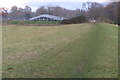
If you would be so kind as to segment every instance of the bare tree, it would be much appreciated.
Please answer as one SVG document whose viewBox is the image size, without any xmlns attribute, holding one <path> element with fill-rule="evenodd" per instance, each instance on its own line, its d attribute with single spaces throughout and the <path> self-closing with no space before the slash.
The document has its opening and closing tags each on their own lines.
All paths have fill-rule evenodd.
<svg viewBox="0 0 120 80">
<path fill-rule="evenodd" d="M 26 20 L 27 20 L 32 17 L 32 9 L 28 6 L 27 5 L 24 9 L 24 16 Z"/>
<path fill-rule="evenodd" d="M 36 15 L 47 14 L 47 9 L 45 9 L 45 6 L 41 6 L 41 7 L 37 9 L 36 14 Z"/>
</svg>

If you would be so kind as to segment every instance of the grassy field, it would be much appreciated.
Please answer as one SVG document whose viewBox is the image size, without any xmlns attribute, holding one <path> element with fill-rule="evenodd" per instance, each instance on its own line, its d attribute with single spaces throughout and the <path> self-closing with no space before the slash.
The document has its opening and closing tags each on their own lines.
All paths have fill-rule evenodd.
<svg viewBox="0 0 120 80">
<path fill-rule="evenodd" d="M 2 79 L 2 24 L 0 19 L 0 79 Z"/>
<path fill-rule="evenodd" d="M 116 26 L 109 24 L 101 24 L 95 23 L 97 24 L 74 24 L 70 25 L 50 26 L 46 26 L 42 27 L 36 26 L 7 26 L 3 26 L 3 77 L 6 78 L 36 78 L 34 77 L 41 78 L 92 78 L 116 78 L 118 75 L 118 29 Z"/>
</svg>

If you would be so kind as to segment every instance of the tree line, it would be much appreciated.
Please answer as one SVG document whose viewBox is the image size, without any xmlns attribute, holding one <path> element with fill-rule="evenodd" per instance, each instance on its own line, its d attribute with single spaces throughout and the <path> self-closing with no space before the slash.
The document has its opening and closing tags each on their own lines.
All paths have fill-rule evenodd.
<svg viewBox="0 0 120 80">
<path fill-rule="evenodd" d="M 28 20 L 29 18 L 37 16 L 43 14 L 47 14 L 54 15 L 67 18 L 71 18 L 78 17 L 82 15 L 84 15 L 85 16 L 87 20 L 93 20 L 93 19 L 99 22 L 106 22 L 110 23 L 119 24 L 120 22 L 118 19 L 120 19 L 120 16 L 118 16 L 120 13 L 120 7 L 119 9 L 120 2 L 112 2 L 106 5 L 101 4 L 96 2 L 86 2 L 85 4 L 84 2 L 81 9 L 71 10 L 58 6 L 42 6 L 38 8 L 35 12 L 32 12 L 32 8 L 28 6 L 25 6 L 25 8 L 20 8 L 16 6 L 11 7 L 10 11 L 9 12 L 6 8 L 2 8 L 1 7 L 2 11 L 0 14 L 2 14 L 2 19 L 5 20 Z"/>
</svg>

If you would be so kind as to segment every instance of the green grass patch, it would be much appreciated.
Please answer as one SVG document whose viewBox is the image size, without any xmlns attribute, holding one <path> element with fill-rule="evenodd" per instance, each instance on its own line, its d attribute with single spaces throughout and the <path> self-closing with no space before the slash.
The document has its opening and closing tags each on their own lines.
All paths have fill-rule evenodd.
<svg viewBox="0 0 120 80">
<path fill-rule="evenodd" d="M 59 21 L 23 21 L 25 20 L 21 21 L 20 20 L 16 21 L 8 21 L 5 23 L 10 24 L 59 24 L 61 22 Z"/>
<path fill-rule="evenodd" d="M 107 24 L 99 24 L 95 23 L 97 24 L 73 24 L 69 25 L 51 26 L 38 27 L 32 26 L 3 26 L 3 78 L 27 78 L 25 77 L 32 78 L 117 78 L 118 76 L 118 28 L 113 25 Z"/>
</svg>

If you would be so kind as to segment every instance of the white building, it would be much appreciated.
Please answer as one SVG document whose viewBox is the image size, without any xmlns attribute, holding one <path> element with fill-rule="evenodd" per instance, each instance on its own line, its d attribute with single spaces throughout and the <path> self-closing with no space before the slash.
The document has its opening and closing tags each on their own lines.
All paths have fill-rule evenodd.
<svg viewBox="0 0 120 80">
<path fill-rule="evenodd" d="M 60 17 L 56 16 L 47 14 L 42 14 L 44 15 L 40 15 L 29 19 L 29 20 L 34 21 L 61 21 L 65 19 L 66 19 L 68 18 Z"/>
</svg>

